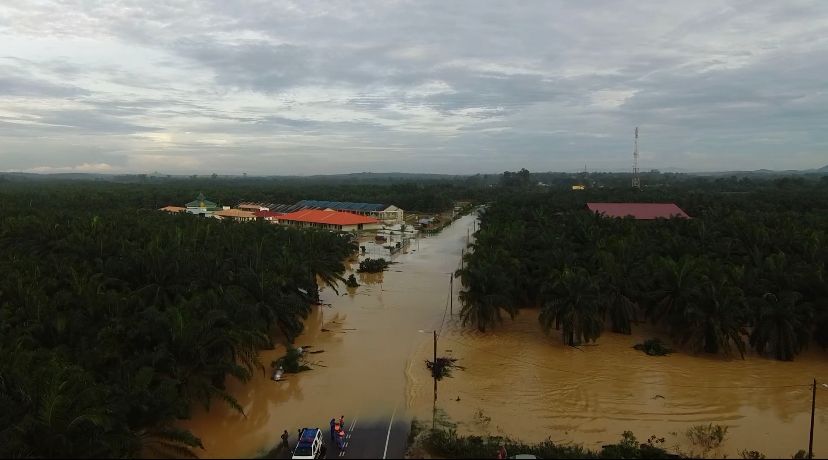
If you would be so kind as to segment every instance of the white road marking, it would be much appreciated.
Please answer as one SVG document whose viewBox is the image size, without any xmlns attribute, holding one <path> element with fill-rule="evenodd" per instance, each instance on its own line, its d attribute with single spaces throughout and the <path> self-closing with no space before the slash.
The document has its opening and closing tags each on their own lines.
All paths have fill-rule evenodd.
<svg viewBox="0 0 828 460">
<path fill-rule="evenodd" d="M 351 425 L 348 429 L 345 439 L 347 440 L 351 439 L 352 433 L 353 430 L 357 422 L 358 417 L 355 417 L 353 420 Z M 345 441 L 342 448 L 339 453 L 339 456 L 342 457 L 345 455 L 347 447 L 348 447 L 349 443 L 348 441 Z"/>
<path fill-rule="evenodd" d="M 386 458 L 388 445 L 390 438 L 390 433 L 396 411 L 396 406 L 392 414 L 389 424 L 387 435 L 384 452 L 382 458 L 384 459 Z"/>
</svg>

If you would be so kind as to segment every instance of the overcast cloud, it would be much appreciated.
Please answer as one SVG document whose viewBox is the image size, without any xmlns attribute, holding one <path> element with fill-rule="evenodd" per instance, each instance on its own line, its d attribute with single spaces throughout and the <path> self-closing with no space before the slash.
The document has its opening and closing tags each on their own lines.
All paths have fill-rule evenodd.
<svg viewBox="0 0 828 460">
<path fill-rule="evenodd" d="M 828 165 L 828 1 L 747 2 L 743 1 L 376 1 L 98 1 L 3 2 L 0 6 L 0 170 L 55 172 L 313 174 L 370 171 L 458 173 L 497 172 L 508 170 L 630 170 L 634 126 L 641 126 L 641 169 L 721 170 L 726 169 L 807 169 Z"/>
</svg>

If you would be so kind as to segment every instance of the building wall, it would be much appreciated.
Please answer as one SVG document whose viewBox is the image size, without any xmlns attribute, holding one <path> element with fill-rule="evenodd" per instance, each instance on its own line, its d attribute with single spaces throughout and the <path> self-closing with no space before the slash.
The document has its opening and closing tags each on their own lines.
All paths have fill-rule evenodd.
<svg viewBox="0 0 828 460">
<path fill-rule="evenodd" d="M 209 216 L 212 215 L 212 211 L 208 211 L 206 207 L 188 207 L 186 210 L 187 213 Z"/>
<path fill-rule="evenodd" d="M 381 228 L 381 223 L 371 224 L 362 224 L 346 225 L 328 224 L 291 221 L 279 221 L 280 224 L 300 228 L 317 228 L 334 231 L 346 231 L 353 232 L 363 230 L 377 230 Z"/>
</svg>

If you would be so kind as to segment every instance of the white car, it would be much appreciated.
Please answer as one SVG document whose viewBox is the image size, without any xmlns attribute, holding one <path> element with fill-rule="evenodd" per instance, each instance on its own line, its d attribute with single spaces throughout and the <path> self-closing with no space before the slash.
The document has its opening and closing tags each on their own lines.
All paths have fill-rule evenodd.
<svg viewBox="0 0 828 460">
<path fill-rule="evenodd" d="M 322 431 L 318 428 L 304 428 L 301 433 L 291 459 L 317 459 L 324 458 L 324 448 L 322 438 Z"/>
</svg>

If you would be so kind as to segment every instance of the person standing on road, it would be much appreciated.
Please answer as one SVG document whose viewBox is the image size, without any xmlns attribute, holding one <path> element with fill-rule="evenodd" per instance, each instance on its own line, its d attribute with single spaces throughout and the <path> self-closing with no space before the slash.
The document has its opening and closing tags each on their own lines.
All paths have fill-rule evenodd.
<svg viewBox="0 0 828 460">
<path fill-rule="evenodd" d="M 340 429 L 337 440 L 338 446 L 340 450 L 344 449 L 344 446 L 345 434 L 344 430 Z"/>
<path fill-rule="evenodd" d="M 289 437 L 287 430 L 284 430 L 283 434 L 281 436 L 282 442 L 282 446 L 287 450 L 289 450 L 289 445 L 288 441 Z"/>
<path fill-rule="evenodd" d="M 339 420 L 339 424 L 342 429 L 344 429 L 344 415 L 341 415 Z"/>
<path fill-rule="evenodd" d="M 336 439 L 336 432 L 338 431 L 336 428 L 336 421 L 333 417 L 330 422 L 331 440 L 331 441 L 335 441 Z"/>
</svg>

